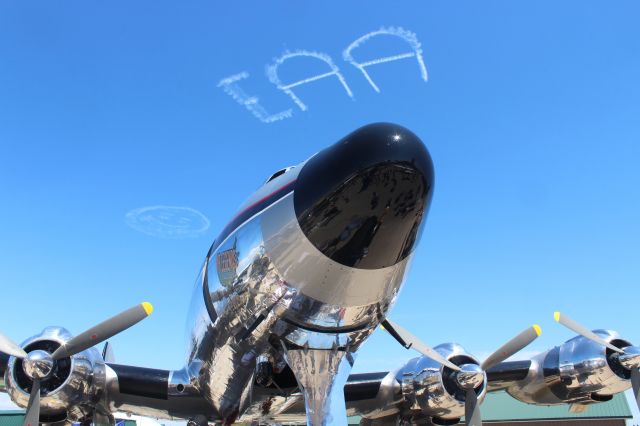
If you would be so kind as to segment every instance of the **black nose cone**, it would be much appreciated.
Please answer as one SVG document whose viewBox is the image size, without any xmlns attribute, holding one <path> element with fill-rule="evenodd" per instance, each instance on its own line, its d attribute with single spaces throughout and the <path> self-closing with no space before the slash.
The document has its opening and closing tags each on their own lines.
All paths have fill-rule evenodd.
<svg viewBox="0 0 640 426">
<path fill-rule="evenodd" d="M 410 131 L 398 125 L 386 123 L 378 123 L 362 127 L 310 159 L 301 170 L 295 187 L 294 198 L 295 211 L 302 230 L 315 247 L 332 259 L 346 266 L 367 269 L 376 269 L 391 266 L 407 257 L 416 243 L 432 195 L 434 175 L 431 157 L 420 139 Z"/>
</svg>

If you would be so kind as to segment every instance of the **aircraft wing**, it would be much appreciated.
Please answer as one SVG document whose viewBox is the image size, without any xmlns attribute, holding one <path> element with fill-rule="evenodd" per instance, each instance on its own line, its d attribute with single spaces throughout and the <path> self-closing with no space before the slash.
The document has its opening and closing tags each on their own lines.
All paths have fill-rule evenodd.
<svg viewBox="0 0 640 426">
<path fill-rule="evenodd" d="M 438 388 L 437 384 L 441 382 L 438 371 L 421 370 L 419 361 L 427 359 L 423 357 L 412 360 L 399 370 L 350 374 L 343 390 L 348 414 L 363 416 L 363 424 L 377 425 L 396 424 L 396 420 L 409 418 L 416 421 L 429 418 L 428 411 L 445 413 L 449 410 L 460 418 L 464 413 L 464 402 L 458 401 L 453 404 L 447 404 L 447 390 Z M 267 423 L 272 422 L 303 422 L 305 418 L 304 400 L 301 393 L 293 388 L 293 393 L 278 397 L 277 392 L 260 396 L 254 389 L 253 408 L 248 409 L 241 421 L 255 420 Z M 487 381 L 482 393 L 482 397 L 489 391 L 499 390 L 513 385 L 528 376 L 532 360 L 500 362 L 487 371 Z M 423 373 L 423 386 L 414 377 Z M 284 383 L 279 383 L 278 390 L 285 388 Z M 436 403 L 424 402 L 429 399 L 440 401 Z M 263 411 L 268 401 L 269 413 Z"/>
<path fill-rule="evenodd" d="M 173 371 L 110 363 L 106 363 L 106 379 L 105 388 L 109 396 L 108 401 L 104 401 L 107 412 L 126 412 L 139 415 L 163 418 L 190 418 L 196 413 L 207 415 L 213 415 L 211 406 L 205 399 L 194 387 L 176 386 L 172 385 L 171 381 L 173 374 L 180 374 L 181 370 Z"/>
<path fill-rule="evenodd" d="M 523 360 L 519 361 L 511 361 L 503 362 L 487 370 L 487 391 L 490 392 L 504 389 L 516 383 L 525 379 L 529 373 L 532 362 L 531 360 Z M 348 403 L 351 402 L 375 399 L 383 385 L 384 379 L 393 372 L 373 372 L 367 373 L 351 374 L 345 386 L 345 399 Z"/>
<path fill-rule="evenodd" d="M 507 388 L 516 383 L 525 380 L 531 370 L 532 360 L 522 360 L 520 361 L 508 361 L 500 363 L 487 370 L 487 381 L 488 391 L 490 392 Z"/>
<path fill-rule="evenodd" d="M 614 394 L 629 389 L 631 380 L 620 369 L 616 380 L 609 375 L 608 380 L 597 385 L 588 382 L 590 377 L 602 375 L 607 365 L 597 362 L 607 359 L 606 351 L 594 355 L 593 342 L 577 336 L 563 345 L 537 355 L 528 360 L 501 362 L 486 370 L 486 380 L 477 396 L 480 405 L 487 392 L 506 389 L 514 397 L 525 402 L 544 405 L 565 404 L 584 409 L 590 404 L 608 400 Z M 441 420 L 451 420 L 462 417 L 465 411 L 465 396 L 453 387 L 452 376 L 454 371 L 423 356 L 411 360 L 395 371 L 388 371 L 351 374 L 344 388 L 344 393 L 348 414 L 363 416 L 363 424 L 380 425 L 393 419 L 408 418 L 416 421 L 436 416 Z M 101 402 L 106 412 L 127 412 L 140 415 L 167 418 L 188 418 L 193 412 L 208 413 L 211 405 L 194 389 L 180 389 L 172 385 L 172 376 L 181 372 L 109 363 L 105 363 L 105 389 L 110 400 Z M 277 396 L 280 390 L 276 389 L 262 400 L 255 385 L 250 397 L 248 414 L 261 412 L 251 418 L 266 420 L 304 419 L 304 402 L 294 384 L 289 384 L 289 391 L 286 396 Z M 594 369 L 590 372 L 583 370 L 575 375 L 572 381 L 562 377 L 558 363 L 560 355 L 570 349 L 575 351 L 573 359 L 577 364 Z M 445 344 L 457 355 L 448 359 L 457 363 L 471 360 L 453 344 Z M 7 356 L 0 358 L 0 372 L 5 373 Z M 264 401 L 269 401 L 271 412 L 266 414 Z M 583 353 L 596 359 L 579 360 Z"/>
<path fill-rule="evenodd" d="M 392 418 L 415 421 L 430 420 L 440 424 L 458 421 L 461 417 L 477 419 L 486 393 L 504 389 L 515 399 L 529 404 L 550 405 L 568 404 L 575 410 L 584 410 L 590 405 L 611 399 L 614 395 L 632 388 L 638 393 L 640 349 L 613 331 L 595 330 L 582 333 L 560 345 L 522 361 L 505 361 L 507 351 L 500 348 L 482 363 L 456 343 L 447 343 L 431 348 L 421 345 L 421 356 L 412 359 L 394 371 L 351 374 L 343 388 L 348 415 L 362 415 L 364 424 L 382 424 Z M 118 412 L 165 418 L 188 418 L 196 412 L 213 419 L 217 415 L 198 388 L 198 376 L 191 375 L 185 370 L 162 370 L 107 362 L 96 348 L 82 349 L 87 345 L 81 341 L 75 346 L 83 350 L 60 360 L 59 368 L 70 368 L 58 389 L 74 397 L 71 408 L 94 418 Z M 293 375 L 284 370 L 261 381 L 253 380 L 239 402 L 240 420 L 277 421 L 305 419 L 304 401 Z M 62 328 L 47 328 L 37 340 L 52 358 L 59 350 L 68 351 L 73 345 L 60 345 L 54 341 L 73 342 Z M 9 393 L 17 387 L 10 382 L 25 379 L 23 368 L 16 365 L 21 351 L 5 345 L 16 354 L 7 362 L 7 355 L 0 355 L 0 373 L 4 373 Z M 400 340 L 410 347 L 415 338 L 396 326 Z M 33 350 L 23 362 L 36 363 L 38 350 Z M 521 347 L 521 339 L 516 337 L 503 347 Z M 90 383 L 94 384 L 73 389 L 69 383 Z M 44 344 L 54 344 L 63 349 L 51 349 Z M 36 344 L 27 340 L 25 347 Z M 6 374 L 7 368 L 11 368 L 12 374 Z M 55 374 L 49 381 L 55 382 Z M 26 400 L 19 405 L 28 405 Z"/>
<path fill-rule="evenodd" d="M 363 424 L 374 425 L 384 425 L 400 419 L 418 422 L 431 419 L 438 424 L 456 421 L 471 414 L 480 417 L 481 405 L 487 393 L 502 390 L 521 402 L 537 405 L 569 405 L 572 411 L 585 411 L 590 405 L 611 400 L 614 395 L 632 388 L 637 396 L 640 359 L 640 349 L 622 338 L 616 332 L 605 330 L 593 330 L 598 339 L 578 335 L 561 345 L 539 353 L 529 359 L 514 361 L 503 361 L 486 369 L 484 381 L 472 389 L 471 404 L 469 408 L 469 389 L 464 389 L 465 365 L 476 361 L 456 344 L 441 345 L 435 348 L 443 357 L 461 367 L 460 371 L 455 371 L 425 356 L 412 359 L 396 371 L 386 373 L 374 373 L 350 376 L 345 389 L 345 397 L 350 414 L 363 413 Z M 620 353 L 608 346 L 619 349 Z"/>
<path fill-rule="evenodd" d="M 123 396 L 128 395 L 153 399 L 164 400 L 168 400 L 170 370 L 164 370 L 110 363 L 105 364 L 115 375 L 118 391 Z M 112 382 L 114 378 L 112 374 Z"/>
</svg>

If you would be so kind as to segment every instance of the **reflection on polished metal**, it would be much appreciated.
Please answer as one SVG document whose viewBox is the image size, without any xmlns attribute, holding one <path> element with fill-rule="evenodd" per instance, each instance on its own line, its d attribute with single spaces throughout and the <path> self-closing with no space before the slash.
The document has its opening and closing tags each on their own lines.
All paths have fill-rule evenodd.
<svg viewBox="0 0 640 426">
<path fill-rule="evenodd" d="M 630 389 L 630 371 L 611 361 L 616 358 L 610 356 L 606 347 L 583 336 L 578 336 L 557 347 L 533 357 L 529 373 L 523 380 L 515 381 L 507 386 L 507 392 L 516 399 L 532 404 L 542 404 L 549 405 L 571 403 L 587 404 L 600 401 L 612 395 Z M 606 330 L 594 330 L 593 332 L 600 338 L 613 345 L 624 348 L 629 347 L 630 343 L 620 338 L 617 332 Z"/>
<path fill-rule="evenodd" d="M 349 347 L 352 352 L 372 333 L 380 319 L 386 314 L 402 283 L 410 256 L 394 265 L 379 269 L 362 269 L 350 268 L 327 257 L 310 243 L 300 228 L 293 204 L 293 193 L 283 195 L 258 215 L 250 218 L 212 247 L 194 292 L 190 321 L 194 326 L 191 333 L 187 371 L 190 377 L 183 385 L 190 385 L 199 390 L 214 409 L 217 419 L 228 421 L 238 418 L 245 411 L 239 401 L 247 401 L 247 388 L 253 386 L 257 357 L 269 357 L 277 362 L 283 356 L 281 347 L 274 347 L 272 339 L 277 338 L 291 346 L 328 350 Z M 274 415 L 276 403 L 264 396 L 267 409 L 260 409 L 249 401 L 248 412 L 255 410 L 262 419 Z M 296 178 L 299 167 L 267 183 L 285 186 Z M 254 392 L 251 399 L 260 401 L 261 396 Z"/>
<path fill-rule="evenodd" d="M 422 142 L 407 129 L 391 124 L 377 124 L 361 128 L 303 164 L 276 175 L 250 197 L 212 245 L 206 257 L 193 294 L 189 323 L 190 328 L 188 357 L 185 367 L 175 371 L 155 370 L 105 364 L 93 348 L 54 362 L 51 377 L 57 377 L 56 368 L 65 367 L 58 381 L 49 378 L 43 382 L 43 411 L 68 413 L 71 420 L 87 419 L 97 406 L 107 413 L 115 410 L 166 418 L 204 418 L 210 422 L 232 423 L 240 419 L 262 421 L 295 421 L 307 417 L 310 424 L 346 424 L 346 412 L 343 388 L 353 361 L 352 355 L 388 313 L 400 290 L 426 215 L 433 188 L 432 162 Z M 457 410 L 461 401 L 443 387 L 459 388 L 452 375 L 437 367 L 432 382 L 450 405 L 440 411 Z M 25 400 L 31 383 L 14 359 L 10 369 L 12 399 Z M 378 395 L 392 401 L 392 411 L 401 403 L 403 387 L 394 375 L 388 376 Z M 417 370 L 415 374 L 416 399 L 422 401 L 427 396 Z M 72 337 L 67 335 L 46 351 L 52 353 Z M 25 365 L 25 371 L 43 375 L 47 370 Z M 454 348 L 445 351 L 448 356 L 463 355 Z M 426 406 L 441 407 L 441 401 L 433 399 Z M 476 360 L 468 357 L 454 363 L 472 363 Z M 295 393 L 299 384 L 303 393 Z"/>
<path fill-rule="evenodd" d="M 409 402 L 409 409 L 411 413 L 419 413 L 441 419 L 454 420 L 463 416 L 465 411 L 466 389 L 462 387 L 457 380 L 457 376 L 461 372 L 456 372 L 426 357 L 419 357 L 411 360 L 401 369 L 396 373 L 396 377 L 402 384 L 402 392 L 405 400 Z M 475 386 L 478 403 L 482 402 L 486 394 L 486 373 L 480 369 L 478 360 L 467 353 L 461 345 L 453 343 L 437 345 L 434 349 L 451 362 L 459 366 L 465 365 L 473 365 L 478 366 L 478 370 L 470 366 L 466 367 L 468 383 L 472 383 L 481 378 L 479 386 Z"/>
<path fill-rule="evenodd" d="M 311 311 L 305 306 L 294 306 L 292 314 L 297 322 L 312 322 L 315 327 L 323 329 L 342 329 L 360 326 L 370 326 L 378 314 L 378 304 L 386 312 L 388 306 L 397 293 L 404 277 L 409 257 L 392 266 L 379 269 L 366 269 L 350 268 L 325 256 L 307 239 L 300 227 L 294 208 L 294 197 L 291 193 L 263 214 L 262 227 L 265 247 L 283 280 L 301 296 L 306 296 L 315 307 Z M 323 315 L 312 315 L 317 312 Z"/>
<path fill-rule="evenodd" d="M 287 308 L 291 297 L 287 287 L 280 278 L 263 247 L 259 217 L 246 224 L 234 234 L 233 240 L 229 239 L 210 255 L 208 268 L 202 276 L 201 283 L 209 299 L 204 302 L 210 304 L 209 308 L 196 301 L 202 298 L 202 289 L 194 291 L 194 306 L 199 310 L 194 317 L 195 326 L 192 332 L 188 371 L 197 388 L 204 390 L 204 397 L 212 404 L 221 420 L 233 419 L 239 415 L 240 401 L 247 386 L 252 386 L 250 379 L 254 373 L 257 356 L 272 350 L 268 339 L 276 322 Z M 215 314 L 215 322 L 211 321 L 211 309 Z"/>
<path fill-rule="evenodd" d="M 490 386 L 485 370 L 500 362 L 501 380 L 490 389 L 504 389 L 517 399 L 533 404 L 590 403 L 604 400 L 634 384 L 634 390 L 640 389 L 640 350 L 610 331 L 587 332 L 570 321 L 563 321 L 591 338 L 577 337 L 524 363 L 501 362 L 540 334 L 536 326 L 513 338 L 481 364 L 459 345 L 451 343 L 421 350 L 438 361 L 419 356 L 393 372 L 358 374 L 347 380 L 355 352 L 387 315 L 397 296 L 422 229 L 433 189 L 433 171 L 430 156 L 417 136 L 395 124 L 374 124 L 360 129 L 303 163 L 275 174 L 243 204 L 208 251 L 194 290 L 188 321 L 190 329 L 186 366 L 174 371 L 110 364 L 94 347 L 75 353 L 146 317 L 152 308 L 145 303 L 73 338 L 65 329 L 51 327 L 23 343 L 21 348 L 0 334 L 0 349 L 12 357 L 0 358 L 9 395 L 21 407 L 41 395 L 41 413 L 48 423 L 66 421 L 113 425 L 112 413 L 118 411 L 168 419 L 185 418 L 197 425 L 248 422 L 323 425 L 346 424 L 346 415 L 362 415 L 364 424 L 455 424 L 466 411 L 479 417 L 478 408 Z M 421 349 L 419 341 L 403 332 L 403 346 Z M 604 340 L 609 349 L 597 343 Z"/>
<path fill-rule="evenodd" d="M 380 269 L 394 265 L 406 258 L 412 251 L 417 241 L 429 201 L 432 195 L 434 175 L 432 161 L 424 145 L 417 136 L 407 129 L 390 123 L 375 123 L 360 128 L 313 156 L 304 166 L 299 174 L 294 197 L 295 210 L 302 230 L 307 238 L 320 252 L 339 264 L 360 269 Z"/>
<path fill-rule="evenodd" d="M 476 364 L 464 364 L 460 366 L 461 370 L 454 374 L 457 382 L 462 389 L 473 389 L 480 386 L 483 382 L 485 378 L 484 372 L 480 366 Z"/>
<path fill-rule="evenodd" d="M 623 349 L 625 353 L 621 354 L 616 353 L 611 356 L 615 356 L 620 364 L 627 369 L 637 368 L 640 367 L 640 347 L 630 346 Z"/>
<path fill-rule="evenodd" d="M 34 350 L 29 353 L 23 361 L 23 370 L 30 378 L 40 380 L 44 379 L 50 375 L 54 366 L 54 362 L 50 354 L 43 350 Z"/>
<path fill-rule="evenodd" d="M 331 349 L 289 349 L 285 351 L 285 357 L 296 378 L 303 393 L 308 426 L 343 425 L 347 425 L 347 415 L 343 390 L 353 363 L 352 354 L 343 350 Z"/>
<path fill-rule="evenodd" d="M 486 373 L 480 368 L 478 360 L 467 353 L 459 344 L 447 343 L 435 347 L 434 350 L 449 361 L 461 367 L 462 371 L 455 371 L 427 357 L 423 356 L 412 359 L 399 369 L 389 373 L 381 380 L 378 390 L 370 399 L 348 404 L 349 413 L 353 414 L 355 409 L 367 421 L 363 424 L 388 424 L 383 422 L 405 421 L 414 424 L 423 424 L 430 417 L 437 424 L 452 424 L 465 414 L 465 402 L 469 391 L 466 387 L 471 386 L 480 404 L 486 395 L 487 387 Z"/>
<path fill-rule="evenodd" d="M 102 361 L 100 354 L 96 348 L 89 348 L 71 357 L 56 361 L 52 366 L 51 373 L 44 376 L 41 382 L 42 395 L 40 399 L 40 408 L 41 417 L 74 421 L 79 421 L 93 413 L 93 407 L 86 402 L 93 401 L 101 390 L 102 379 L 97 371 Z M 26 407 L 29 401 L 32 384 L 32 377 L 46 373 L 48 366 L 48 354 L 73 337 L 66 329 L 58 327 L 47 327 L 39 334 L 24 341 L 21 346 L 25 348 L 30 355 L 24 361 L 14 357 L 10 357 L 5 376 L 6 388 L 12 400 L 19 406 Z M 28 360 L 31 356 L 35 357 L 33 361 Z"/>
</svg>

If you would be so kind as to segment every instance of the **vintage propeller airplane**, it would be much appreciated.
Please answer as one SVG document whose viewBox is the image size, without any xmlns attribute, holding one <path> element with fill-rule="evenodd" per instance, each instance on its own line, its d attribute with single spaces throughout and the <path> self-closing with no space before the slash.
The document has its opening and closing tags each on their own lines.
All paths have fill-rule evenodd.
<svg viewBox="0 0 640 426">
<path fill-rule="evenodd" d="M 192 300 L 189 321 L 192 326 L 188 359 L 183 369 L 171 371 L 114 364 L 107 344 L 101 354 L 95 346 L 147 317 L 154 309 L 146 301 L 74 337 L 62 327 L 49 327 L 18 345 L 0 334 L 0 368 L 7 392 L 15 403 L 27 408 L 24 426 L 70 422 L 114 424 L 113 412 L 124 412 L 155 417 L 188 419 L 191 426 L 240 422 L 323 425 L 346 424 L 346 416 L 358 414 L 366 425 L 413 424 L 456 425 L 464 415 L 466 425 L 481 425 L 480 406 L 487 392 L 503 389 L 518 400 L 533 404 L 570 404 L 577 411 L 633 387 L 637 399 L 640 386 L 640 349 L 610 330 L 588 330 L 559 312 L 554 319 L 579 334 L 569 341 L 524 361 L 505 361 L 540 335 L 539 326 L 529 327 L 481 362 L 454 342 L 431 348 L 387 317 L 406 274 L 413 250 L 418 242 L 433 191 L 434 175 L 431 157 L 418 136 L 396 124 L 380 123 L 362 127 L 299 165 L 275 172 L 245 203 L 213 243 L 205 259 Z M 379 324 L 404 347 L 416 349 L 421 355 L 394 371 L 349 375 L 356 351 Z"/>
</svg>

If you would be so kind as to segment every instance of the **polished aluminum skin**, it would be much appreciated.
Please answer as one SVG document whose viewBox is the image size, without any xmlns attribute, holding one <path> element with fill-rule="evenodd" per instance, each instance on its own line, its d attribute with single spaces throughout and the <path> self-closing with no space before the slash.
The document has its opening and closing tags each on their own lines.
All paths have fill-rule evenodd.
<svg viewBox="0 0 640 426">
<path fill-rule="evenodd" d="M 414 422 L 437 421 L 450 422 L 464 416 L 465 391 L 468 385 L 475 389 L 481 403 L 487 392 L 487 378 L 485 372 L 480 369 L 478 360 L 470 355 L 459 344 L 447 343 L 433 348 L 454 364 L 462 366 L 462 371 L 457 373 L 426 357 L 418 357 L 411 360 L 398 370 L 389 373 L 382 380 L 378 393 L 374 398 L 347 402 L 347 411 L 349 415 L 361 415 L 364 422 L 390 422 L 401 421 Z M 304 421 L 304 404 L 300 393 L 290 396 L 270 395 L 273 413 L 269 420 L 280 422 Z M 248 415 L 242 419 L 258 419 L 260 416 Z"/>
<path fill-rule="evenodd" d="M 406 365 L 396 370 L 389 373 L 382 379 L 380 387 L 377 393 L 373 399 L 366 399 L 350 403 L 347 408 L 350 415 L 362 415 L 364 420 L 371 419 L 382 419 L 390 417 L 394 418 L 399 417 L 406 405 L 405 394 L 403 391 L 402 378 L 404 374 L 409 372 L 405 370 Z M 411 364 L 414 360 L 409 361 Z"/>
<path fill-rule="evenodd" d="M 34 379 L 42 380 L 48 377 L 51 373 L 54 366 L 54 362 L 51 356 L 51 354 L 43 350 L 34 350 L 28 354 L 27 358 L 24 359 L 22 367 L 26 375 Z"/>
<path fill-rule="evenodd" d="M 332 355 L 335 359 L 326 362 L 341 367 L 325 378 L 337 381 L 345 380 L 352 362 L 353 354 L 385 315 L 399 291 L 410 257 L 392 266 L 375 270 L 351 268 L 337 263 L 321 253 L 308 240 L 300 229 L 293 205 L 293 191 L 275 203 L 242 223 L 222 241 L 217 241 L 206 258 L 195 286 L 189 317 L 189 345 L 186 367 L 170 373 L 167 401 L 124 395 L 119 391 L 117 374 L 106 365 L 105 370 L 106 391 L 101 403 L 112 411 L 116 410 L 166 418 L 186 418 L 200 415 L 212 421 L 230 422 L 240 418 L 272 419 L 277 405 L 272 403 L 273 410 L 256 407 L 260 392 L 255 392 L 256 359 L 269 359 L 276 373 L 282 371 L 288 362 L 293 363 L 297 349 Z M 284 187 L 295 180 L 301 166 L 296 166 L 264 186 L 241 207 L 241 211 L 280 187 Z M 319 405 L 330 411 L 317 414 L 316 423 L 320 417 L 329 418 L 339 403 Z M 333 396 L 342 394 L 342 384 L 325 389 L 333 400 L 345 400 Z M 301 369 L 296 379 L 304 390 L 311 390 L 310 382 L 305 388 Z M 276 396 L 295 392 L 297 387 L 278 391 Z M 268 395 L 272 391 L 266 390 L 261 395 Z"/>
<path fill-rule="evenodd" d="M 342 389 L 355 352 L 385 316 L 398 295 L 432 195 L 433 167 L 430 156 L 421 141 L 407 129 L 388 123 L 377 123 L 360 128 L 310 159 L 307 163 L 278 172 L 251 196 L 223 231 L 207 255 L 195 288 L 190 316 L 189 348 L 185 367 L 170 373 L 166 399 L 141 396 L 130 386 L 122 393 L 117 372 L 97 357 L 87 357 L 86 383 L 102 381 L 99 395 L 81 388 L 74 397 L 58 398 L 56 409 L 70 408 L 90 401 L 106 411 L 120 410 L 164 417 L 192 417 L 229 424 L 254 408 L 260 392 L 254 392 L 258 373 L 268 395 L 275 387 L 279 396 L 288 396 L 300 388 L 307 397 L 307 423 L 312 424 L 345 423 L 346 413 Z M 25 367 L 33 377 L 49 374 L 47 354 L 36 354 L 25 361 Z M 280 387 L 269 375 L 287 375 L 287 363 L 296 377 Z M 83 356 L 72 356 L 71 378 L 82 373 Z M 260 417 L 270 417 L 272 413 L 269 407 L 260 407 Z M 308 378 L 308 370 L 317 368 L 318 377 Z M 44 397 L 43 408 L 55 405 Z M 163 376 L 150 385 L 162 385 Z M 146 385 L 142 378 L 135 383 Z M 294 200 L 294 188 L 299 196 Z"/>
<path fill-rule="evenodd" d="M 348 402 L 347 411 L 349 415 L 361 415 L 365 422 L 380 422 L 401 420 L 412 421 L 426 421 L 430 419 L 451 421 L 464 416 L 465 389 L 469 386 L 476 388 L 479 402 L 483 400 L 487 391 L 487 375 L 480 369 L 478 360 L 471 356 L 458 344 L 446 343 L 433 348 L 450 361 L 463 367 L 463 371 L 459 373 L 454 372 L 430 359 L 425 357 L 414 358 L 398 370 L 391 372 L 383 379 L 378 392 L 375 398 Z M 273 413 L 269 419 L 273 421 L 286 422 L 304 421 L 304 405 L 300 393 L 290 396 L 270 395 L 270 399 Z M 259 419 L 254 413 L 248 413 L 243 419 Z"/>
<path fill-rule="evenodd" d="M 615 353 L 610 356 L 614 357 L 625 369 L 639 368 L 637 367 L 640 366 L 640 348 L 638 347 L 631 346 L 624 349 L 624 354 Z"/>
<path fill-rule="evenodd" d="M 101 356 L 95 348 L 90 348 L 75 355 L 70 358 L 70 373 L 61 385 L 47 393 L 43 391 L 40 401 L 41 407 L 41 417 L 45 418 L 66 419 L 70 421 L 80 421 L 94 410 L 98 396 L 104 385 L 102 376 L 96 373 L 102 366 Z M 24 372 L 30 377 L 48 378 L 51 372 L 50 355 L 45 351 L 34 349 L 23 363 Z M 22 407 L 26 407 L 29 400 L 29 393 L 19 385 L 16 376 L 16 357 L 10 357 L 5 377 L 6 388 L 13 402 Z M 37 342 L 50 341 L 62 344 L 71 339 L 72 335 L 65 329 L 60 327 L 47 327 L 43 332 L 24 341 L 21 346 L 27 347 Z"/>
<path fill-rule="evenodd" d="M 345 400 L 343 389 L 354 361 L 352 354 L 344 350 L 306 349 L 291 349 L 285 351 L 285 358 L 298 380 L 304 397 L 306 417 L 309 423 L 315 425 L 347 425 Z"/>
<path fill-rule="evenodd" d="M 527 377 L 523 380 L 512 383 L 506 387 L 507 392 L 516 399 L 527 403 L 551 405 L 568 403 L 585 404 L 602 401 L 615 394 L 630 389 L 629 372 L 612 364 L 612 356 L 605 347 L 581 336 L 578 336 L 555 348 L 534 357 Z M 624 349 L 629 347 L 629 356 L 623 359 L 630 364 L 638 350 L 620 337 L 617 332 L 606 330 L 593 330 L 596 334 L 608 342 Z"/>
<path fill-rule="evenodd" d="M 167 399 L 161 399 L 125 394 L 120 391 L 118 377 L 114 370 L 108 365 L 104 365 L 105 391 L 99 401 L 99 406 L 104 408 L 107 413 L 122 412 L 151 417 L 173 420 L 187 419 L 199 415 L 209 418 L 216 419 L 216 414 L 210 404 L 200 395 L 199 390 L 192 385 L 183 386 L 183 382 L 189 384 L 189 375 L 183 370 L 173 371 L 169 379 L 168 394 Z"/>
<path fill-rule="evenodd" d="M 480 404 L 490 386 L 480 363 L 459 345 L 448 342 L 433 349 L 461 370 L 455 371 L 427 357 L 416 358 L 387 376 L 377 375 L 365 397 L 346 401 L 343 390 L 357 350 L 385 317 L 395 301 L 412 258 L 412 250 L 420 235 L 433 187 L 433 165 L 424 145 L 410 132 L 395 125 L 380 123 L 362 127 L 304 163 L 276 173 L 243 204 L 207 254 L 195 286 L 188 320 L 189 336 L 186 366 L 171 372 L 162 369 L 138 378 L 135 367 L 107 365 L 94 347 L 62 360 L 52 361 L 50 345 L 43 351 L 42 343 L 64 344 L 73 337 L 63 328 L 51 327 L 22 343 L 30 352 L 23 361 L 10 356 L 4 380 L 13 402 L 27 406 L 31 379 L 40 379 L 43 385 L 41 403 L 44 422 L 93 420 L 97 424 L 112 424 L 114 411 L 164 418 L 189 418 L 190 425 L 229 424 L 234 422 L 287 423 L 318 425 L 346 425 L 346 415 L 362 414 L 364 424 L 425 423 L 452 424 L 465 414 L 465 398 L 475 393 Z M 587 404 L 600 401 L 629 388 L 630 370 L 640 365 L 640 348 L 631 346 L 614 332 L 599 330 L 595 333 L 626 352 L 620 354 L 580 336 L 534 358 L 526 379 L 498 385 L 519 400 L 540 404 Z M 63 360 L 69 372 L 57 378 Z"/>
<path fill-rule="evenodd" d="M 612 395 L 630 389 L 630 369 L 640 366 L 640 348 L 633 346 L 613 331 L 596 330 L 597 335 L 625 350 L 624 354 L 607 351 L 604 347 L 580 336 L 573 338 L 562 345 L 533 357 L 529 373 L 524 380 L 490 385 L 474 358 L 465 353 L 458 344 L 445 344 L 435 348 L 450 361 L 458 356 L 468 356 L 473 362 L 463 361 L 459 357 L 455 362 L 464 370 L 456 374 L 425 357 L 414 358 L 399 370 L 386 374 L 375 398 L 347 402 L 348 415 L 361 415 L 365 424 L 395 424 L 399 421 L 445 423 L 464 415 L 464 394 L 451 385 L 454 381 L 460 390 L 470 386 L 477 388 L 479 402 L 483 400 L 487 391 L 505 389 L 515 398 L 527 403 L 547 405 L 564 404 L 585 405 L 606 400 Z M 271 403 L 272 413 L 271 420 L 282 422 L 304 421 L 304 402 L 299 392 L 290 396 L 272 395 L 268 399 Z M 248 419 L 259 419 L 254 410 L 246 415 Z M 255 407 L 266 398 L 256 400 Z"/>
<path fill-rule="evenodd" d="M 344 417 L 335 417 L 335 413 L 360 414 L 368 421 L 427 421 L 446 423 L 464 415 L 464 389 L 476 388 L 479 402 L 483 400 L 487 390 L 486 374 L 480 369 L 477 361 L 456 344 L 443 344 L 434 349 L 463 369 L 456 373 L 425 357 L 416 358 L 385 377 L 375 398 L 345 403 L 342 391 L 355 352 L 396 297 L 406 266 L 406 261 L 386 270 L 373 271 L 361 270 L 347 272 L 327 258 L 318 256 L 298 233 L 292 214 L 290 194 L 260 215 L 249 219 L 207 256 L 194 291 L 188 363 L 185 368 L 171 372 L 166 401 L 120 394 L 117 374 L 103 362 L 97 350 L 90 349 L 71 357 L 71 374 L 60 387 L 42 396 L 43 415 L 65 413 L 68 420 L 81 420 L 95 411 L 107 420 L 110 412 L 122 411 L 163 418 L 184 418 L 200 416 L 211 421 L 309 422 L 313 424 L 344 424 Z M 640 350 L 621 339 L 616 332 L 597 330 L 597 334 L 625 350 L 625 354 L 610 353 L 602 346 L 580 336 L 535 357 L 527 379 L 506 386 L 508 392 L 519 400 L 536 404 L 592 403 L 629 388 L 629 379 L 612 361 L 627 369 L 638 366 Z M 278 374 L 288 364 L 294 372 L 301 388 L 258 387 L 255 383 L 258 359 Z M 33 350 L 22 364 L 27 376 L 47 378 L 52 368 L 47 351 Z M 7 388 L 13 400 L 25 406 L 30 396 L 15 381 L 15 360 L 11 358 L 6 375 Z M 37 341 L 67 342 L 72 336 L 62 328 L 47 328 L 43 333 L 24 342 L 23 348 Z M 314 275 L 323 277 L 322 285 L 314 287 L 312 278 L 295 271 L 301 260 L 307 260 Z M 362 281 L 377 283 L 369 293 L 348 286 Z M 350 303 L 334 304 L 336 294 Z M 376 281 L 375 271 L 385 278 Z"/>
<path fill-rule="evenodd" d="M 464 416 L 464 388 L 458 384 L 456 373 L 428 358 L 422 357 L 410 361 L 401 371 L 402 388 L 405 399 L 410 402 L 409 411 L 413 413 L 417 412 L 423 415 L 444 419 L 455 419 Z M 446 343 L 433 348 L 456 365 L 469 364 L 479 365 L 478 360 L 468 354 L 460 345 L 453 343 Z M 484 399 L 486 392 L 486 374 L 480 370 L 481 374 L 480 388 L 476 390 L 479 403 Z M 464 377 L 471 376 L 475 377 L 471 381 L 475 384 L 476 371 L 470 368 L 471 374 L 463 370 Z"/>
<path fill-rule="evenodd" d="M 187 370 L 189 377 L 181 384 L 199 389 L 215 409 L 217 416 L 227 421 L 240 415 L 243 395 L 251 384 L 257 357 L 266 356 L 275 360 L 282 360 L 285 351 L 301 348 L 331 351 L 336 355 L 336 363 L 356 350 L 384 315 L 395 298 L 403 279 L 408 260 L 381 270 L 361 270 L 340 265 L 323 255 L 303 236 L 294 213 L 291 193 L 257 216 L 247 221 L 216 248 L 207 258 L 194 293 L 190 323 L 196 324 L 191 333 Z M 202 300 L 203 289 L 209 298 Z M 283 175 L 282 180 L 296 177 Z"/>
<path fill-rule="evenodd" d="M 486 377 L 484 372 L 480 366 L 476 364 L 467 364 L 460 365 L 461 371 L 456 373 L 455 378 L 458 385 L 463 389 L 474 389 L 482 385 Z"/>
</svg>

